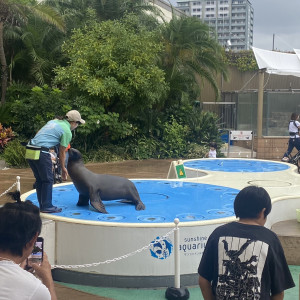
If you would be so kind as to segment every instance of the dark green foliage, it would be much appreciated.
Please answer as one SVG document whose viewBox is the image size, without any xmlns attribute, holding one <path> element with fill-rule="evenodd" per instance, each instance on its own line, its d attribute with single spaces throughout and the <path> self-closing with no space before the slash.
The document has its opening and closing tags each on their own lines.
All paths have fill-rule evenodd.
<svg viewBox="0 0 300 300">
<path fill-rule="evenodd" d="M 197 159 L 206 157 L 207 152 L 208 154 L 209 148 L 207 145 L 199 145 L 195 143 L 190 143 L 188 146 L 188 150 L 185 156 L 186 159 Z"/>
<path fill-rule="evenodd" d="M 220 134 L 218 126 L 218 121 L 217 116 L 213 113 L 209 112 L 205 112 L 195 109 L 190 112 L 188 119 L 187 118 L 188 125 L 191 131 L 190 137 L 190 141 L 202 145 L 209 144 L 211 141 L 220 142 Z"/>
<path fill-rule="evenodd" d="M 36 85 L 51 84 L 52 79 L 54 76 L 53 69 L 59 64 L 64 62 L 64 57 L 61 52 L 61 45 L 64 39 L 64 34 L 62 33 L 51 25 L 45 25 L 42 21 L 35 19 L 37 18 L 30 17 L 26 26 L 23 27 L 16 30 L 13 39 L 8 39 L 8 45 L 6 48 L 12 47 L 9 52 L 10 58 L 10 83 L 12 80 L 16 81 L 21 80 L 30 84 Z M 28 75 L 24 78 L 24 74 Z"/>
<path fill-rule="evenodd" d="M 18 139 L 17 139 L 10 141 L 6 146 L 2 155 L 2 157 L 9 166 L 14 167 L 21 168 L 28 167 L 28 164 L 25 158 L 25 152 L 26 148 L 21 143 Z"/>
<path fill-rule="evenodd" d="M 12 102 L 16 100 L 19 100 L 24 97 L 28 97 L 31 93 L 31 87 L 27 84 L 22 83 L 24 82 L 12 82 L 10 86 L 8 87 L 7 92 L 7 102 Z"/>
<path fill-rule="evenodd" d="M 124 148 L 116 145 L 111 144 L 100 147 L 96 150 L 89 151 L 83 155 L 84 161 L 87 162 L 100 162 L 119 161 L 126 160 L 132 158 L 127 154 L 125 153 Z"/>
<path fill-rule="evenodd" d="M 134 159 L 138 159 L 139 160 L 144 159 L 155 158 L 159 158 L 159 149 L 161 148 L 161 144 L 163 144 L 157 139 L 152 137 L 148 137 L 142 136 L 141 137 L 133 138 L 134 139 L 129 139 L 125 144 L 126 153 L 128 153 L 128 155 Z"/>
<path fill-rule="evenodd" d="M 11 110 L 13 115 L 13 119 L 12 124 L 16 132 L 18 132 L 23 138 L 29 139 L 33 137 L 40 128 L 46 124 L 49 120 L 53 119 L 58 116 L 64 116 L 66 112 L 72 108 L 68 103 L 70 102 L 65 98 L 66 95 L 59 90 L 55 88 L 51 88 L 46 85 L 42 87 L 33 87 L 29 96 L 23 96 L 19 97 L 12 102 L 11 106 Z"/>
<path fill-rule="evenodd" d="M 133 128 L 131 124 L 126 121 L 122 121 L 118 113 L 110 112 L 106 113 L 102 105 L 95 103 L 91 101 L 90 106 L 84 105 L 80 105 L 80 112 L 86 122 L 86 124 L 77 128 L 75 137 L 72 141 L 72 146 L 76 147 L 84 151 L 93 150 L 97 150 L 99 147 L 99 145 L 108 144 L 112 142 L 117 141 L 132 135 L 133 133 Z M 77 103 L 85 98 L 77 98 Z"/>
<path fill-rule="evenodd" d="M 5 103 L 5 104 L 0 105 L 0 124 L 2 123 L 4 125 L 8 125 L 10 121 L 12 116 L 11 115 L 11 109 L 9 104 Z"/>
<path fill-rule="evenodd" d="M 170 122 L 166 122 L 163 126 L 162 146 L 160 149 L 161 157 L 165 158 L 170 157 L 177 158 L 185 156 L 188 146 L 188 142 L 187 144 L 188 139 L 189 129 L 187 125 L 181 125 L 175 120 L 172 115 Z"/>
<path fill-rule="evenodd" d="M 22 48 L 19 43 L 17 46 L 5 48 L 8 43 L 10 46 L 15 39 L 11 37 L 19 38 L 22 31 L 28 23 L 28 19 L 32 18 L 42 20 L 46 24 L 50 24 L 63 32 L 65 29 L 65 25 L 61 17 L 57 12 L 57 11 L 46 5 L 43 2 L 34 0 L 26 1 L 28 0 L 0 0 L 0 51 L 1 73 L 1 103 L 4 104 L 6 100 L 6 93 L 8 80 L 8 76 L 12 82 L 12 70 L 14 66 L 14 58 L 22 52 Z M 7 58 L 11 61 L 7 63 Z M 7 34 L 8 31 L 11 34 Z M 9 63 L 11 64 L 8 68 Z"/>
<path fill-rule="evenodd" d="M 74 32 L 70 40 L 66 42 L 63 48 L 64 52 L 70 60 L 67 66 L 57 68 L 55 82 L 68 90 L 76 88 L 78 92 L 91 98 L 97 99 L 97 103 L 105 109 L 105 112 L 114 112 L 119 114 L 122 120 L 136 120 L 141 110 L 150 109 L 154 106 L 158 105 L 164 98 L 168 89 L 163 70 L 157 66 L 158 55 L 162 52 L 162 45 L 158 40 L 157 35 L 139 24 L 138 19 L 131 15 L 121 20 L 115 21 L 107 21 L 100 23 L 94 23 L 82 29 L 79 29 Z"/>
</svg>

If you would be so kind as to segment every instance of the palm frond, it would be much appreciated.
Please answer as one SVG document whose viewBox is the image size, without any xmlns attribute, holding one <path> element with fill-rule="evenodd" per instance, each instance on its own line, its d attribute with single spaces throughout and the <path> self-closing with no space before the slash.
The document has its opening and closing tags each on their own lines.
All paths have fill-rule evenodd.
<svg viewBox="0 0 300 300">
<path fill-rule="evenodd" d="M 52 24 L 61 31 L 64 32 L 65 32 L 66 29 L 64 21 L 62 17 L 57 11 L 50 7 L 46 5 L 41 3 L 29 9 L 36 15 L 39 16 L 42 20 L 50 24 Z"/>
</svg>

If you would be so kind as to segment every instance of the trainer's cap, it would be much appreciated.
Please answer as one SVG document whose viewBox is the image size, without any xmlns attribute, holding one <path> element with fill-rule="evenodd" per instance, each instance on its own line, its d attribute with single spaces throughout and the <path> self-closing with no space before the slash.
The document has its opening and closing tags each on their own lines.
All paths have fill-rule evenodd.
<svg viewBox="0 0 300 300">
<path fill-rule="evenodd" d="M 82 124 L 85 124 L 85 120 L 82 119 L 80 113 L 76 110 L 72 110 L 68 112 L 67 111 L 66 116 L 68 121 L 79 122 Z"/>
</svg>

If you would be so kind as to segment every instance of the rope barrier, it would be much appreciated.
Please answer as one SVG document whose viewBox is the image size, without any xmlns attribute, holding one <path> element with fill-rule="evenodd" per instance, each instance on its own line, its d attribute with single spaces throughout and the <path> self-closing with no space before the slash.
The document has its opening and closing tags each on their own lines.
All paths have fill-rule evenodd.
<svg viewBox="0 0 300 300">
<path fill-rule="evenodd" d="M 139 249 L 127 254 L 117 257 L 118 258 L 109 259 L 105 261 L 101 262 L 93 263 L 78 265 L 53 265 L 52 268 L 74 269 L 81 268 L 94 267 L 103 264 L 107 264 L 121 260 L 134 255 L 148 249 L 154 244 L 160 241 L 162 241 L 167 237 L 173 233 L 174 231 L 178 230 L 178 227 L 177 226 L 174 228 L 159 239 L 156 239 L 147 245 Z"/>
<path fill-rule="evenodd" d="M 0 198 L 4 195 L 8 193 L 14 186 L 17 186 L 17 190 L 20 191 L 20 178 L 18 175 L 16 178 L 16 182 L 4 192 L 0 195 Z"/>
</svg>

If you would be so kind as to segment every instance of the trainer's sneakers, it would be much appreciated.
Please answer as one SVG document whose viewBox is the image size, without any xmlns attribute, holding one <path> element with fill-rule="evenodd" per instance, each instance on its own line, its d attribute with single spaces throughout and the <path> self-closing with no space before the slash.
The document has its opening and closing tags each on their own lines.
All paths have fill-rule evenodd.
<svg viewBox="0 0 300 300">
<path fill-rule="evenodd" d="M 59 208 L 55 206 L 51 206 L 53 207 L 41 209 L 40 212 L 45 213 L 58 213 L 62 211 L 62 208 Z"/>
<path fill-rule="evenodd" d="M 283 162 L 289 162 L 289 158 L 288 157 L 284 157 L 280 160 Z"/>
</svg>

